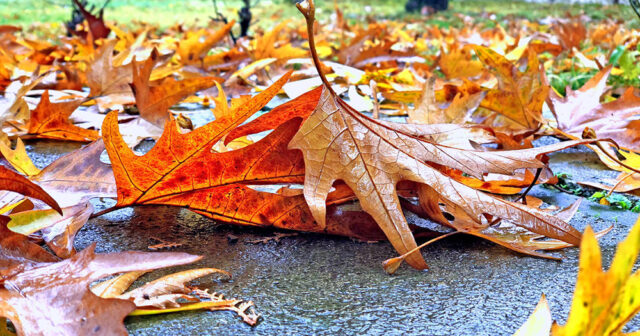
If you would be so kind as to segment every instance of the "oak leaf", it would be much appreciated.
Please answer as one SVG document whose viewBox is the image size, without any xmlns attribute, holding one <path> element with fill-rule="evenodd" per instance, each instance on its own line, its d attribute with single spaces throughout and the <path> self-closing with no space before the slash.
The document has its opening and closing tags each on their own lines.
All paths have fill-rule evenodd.
<svg viewBox="0 0 640 336">
<path fill-rule="evenodd" d="M 315 18 L 315 8 L 312 1 L 307 0 L 297 5 L 307 20 L 311 51 L 324 85 L 318 106 L 302 125 L 288 146 L 303 151 L 305 166 L 304 195 L 315 219 L 322 226 L 326 225 L 326 198 L 334 182 L 341 179 L 355 192 L 363 209 L 372 215 L 396 250 L 401 254 L 414 250 L 417 246 L 402 211 L 395 188 L 400 181 L 408 180 L 428 185 L 442 198 L 452 203 L 464 205 L 464 212 L 478 222 L 485 214 L 513 221 L 533 232 L 542 232 L 552 238 L 560 239 L 575 245 L 579 243 L 580 233 L 562 220 L 517 203 L 510 203 L 475 190 L 449 178 L 430 166 L 430 162 L 456 169 L 478 178 L 484 173 L 510 174 L 517 168 L 540 168 L 544 166 L 536 157 L 542 154 L 579 144 L 579 142 L 569 142 L 527 150 L 486 152 L 464 150 L 443 146 L 424 140 L 424 134 L 429 134 L 429 126 L 411 125 L 373 120 L 355 111 L 334 93 L 320 69 L 313 38 L 313 26 Z M 407 258 L 407 263 L 416 268 L 422 269 L 428 267 L 419 252 L 413 252 Z"/>
<path fill-rule="evenodd" d="M 90 198 L 105 197 L 117 197 L 115 179 L 110 165 L 102 162 L 99 158 L 106 148 L 102 139 L 98 140 L 84 147 L 60 157 L 42 170 L 39 174 L 35 175 L 31 179 L 45 190 L 64 206 L 72 206 Z"/>
<path fill-rule="evenodd" d="M 42 201 L 61 214 L 63 212 L 57 202 L 39 186 L 30 181 L 26 178 L 0 165 L 0 190 L 12 191 L 21 194 L 25 196 L 34 198 Z"/>
<path fill-rule="evenodd" d="M 44 138 L 75 141 L 92 141 L 99 138 L 98 131 L 86 129 L 73 125 L 69 118 L 74 111 L 82 104 L 82 100 L 74 100 L 65 102 L 51 103 L 49 96 L 48 90 L 43 93 L 40 103 L 31 113 L 31 117 L 29 120 L 28 134 L 38 138 Z"/>
<path fill-rule="evenodd" d="M 619 99 L 610 102 L 600 103 L 600 99 L 607 89 L 607 80 L 613 67 L 609 66 L 599 72 L 579 89 L 575 91 L 567 87 L 565 97 L 561 97 L 556 93 L 552 91 L 548 98 L 549 105 L 558 123 L 558 128 L 565 133 L 578 137 L 582 135 L 583 130 L 587 127 L 595 130 L 599 137 L 610 138 L 624 148 L 636 151 L 640 150 L 640 121 L 633 119 L 640 111 L 640 97 L 635 95 L 632 88 L 628 88 Z"/>
<path fill-rule="evenodd" d="M 131 90 L 129 84 L 132 79 L 132 70 L 131 66 L 119 65 L 114 65 L 114 59 L 113 52 L 117 42 L 116 40 L 109 40 L 100 47 L 89 63 L 86 70 L 87 84 L 90 89 L 90 97 L 101 96 L 114 95 L 127 97 L 131 97 Z"/>
<path fill-rule="evenodd" d="M 116 113 L 110 113 L 104 121 L 103 131 L 106 147 L 113 167 L 118 189 L 118 207 L 136 204 L 166 204 L 200 206 L 206 210 L 214 195 L 221 197 L 223 193 L 211 192 L 216 188 L 230 188 L 235 183 L 251 183 L 260 184 L 260 181 L 281 182 L 299 182 L 302 178 L 302 163 L 299 158 L 287 151 L 275 150 L 278 146 L 286 147 L 287 134 L 292 134 L 296 128 L 295 122 L 282 127 L 282 131 L 274 133 L 255 144 L 236 151 L 221 153 L 211 153 L 212 146 L 219 141 L 232 129 L 240 124 L 265 105 L 280 89 L 289 77 L 290 73 L 284 76 L 270 87 L 244 104 L 231 109 L 225 116 L 186 134 L 181 134 L 173 121 L 167 122 L 163 135 L 149 152 L 141 157 L 137 157 L 124 142 L 119 134 Z"/>
<path fill-rule="evenodd" d="M 32 176 L 38 174 L 40 171 L 34 164 L 28 155 L 23 141 L 19 138 L 17 139 L 15 149 L 11 149 L 11 143 L 6 134 L 0 132 L 0 152 L 5 159 L 10 163 L 12 167 L 23 175 Z"/>
<path fill-rule="evenodd" d="M 208 88 L 214 85 L 215 81 L 215 77 L 202 77 L 190 78 L 178 81 L 172 78 L 168 78 L 164 80 L 158 85 L 154 85 L 150 84 L 150 79 L 151 73 L 160 56 L 154 48 L 149 58 L 142 62 L 132 61 L 133 73 L 133 82 L 131 86 L 136 102 L 141 117 L 159 127 L 163 127 L 169 116 L 169 108 L 182 100 L 198 91 Z"/>
<path fill-rule="evenodd" d="M 137 307 L 153 307 L 163 309 L 170 307 L 179 307 L 182 305 L 176 300 L 180 298 L 184 299 L 192 290 L 186 286 L 186 283 L 210 274 L 216 273 L 223 274 L 228 278 L 232 277 L 229 273 L 225 271 L 213 268 L 200 268 L 179 272 L 165 276 L 147 283 L 142 286 L 117 296 L 117 298 L 133 301 Z"/>
<path fill-rule="evenodd" d="M 138 270 L 148 270 L 196 262 L 200 257 L 183 253 L 159 252 L 122 252 L 106 254 L 96 254 L 94 244 L 69 259 L 57 262 L 36 262 L 28 269 L 21 270 L 1 279 L 0 283 L 4 285 L 0 290 L 0 316 L 9 318 L 20 335 L 45 335 L 53 333 L 61 335 L 82 335 L 96 333 L 115 335 L 127 335 L 123 322 L 125 316 L 134 310 L 135 306 L 132 302 L 116 299 L 103 299 L 90 292 L 88 287 L 92 282 L 113 274 Z"/>
</svg>

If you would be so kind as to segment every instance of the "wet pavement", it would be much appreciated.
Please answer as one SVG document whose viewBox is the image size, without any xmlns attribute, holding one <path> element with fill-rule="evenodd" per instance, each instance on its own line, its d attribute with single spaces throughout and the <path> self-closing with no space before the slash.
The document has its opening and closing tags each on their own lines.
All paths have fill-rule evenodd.
<svg viewBox="0 0 640 336">
<path fill-rule="evenodd" d="M 203 259 L 196 264 L 156 271 L 146 275 L 142 280 L 147 281 L 178 270 L 197 267 L 217 267 L 231 272 L 234 278 L 227 282 L 212 278 L 202 279 L 197 285 L 232 297 L 254 301 L 264 320 L 256 327 L 249 327 L 231 312 L 195 312 L 128 318 L 125 324 L 132 335 L 377 335 L 510 335 L 524 322 L 543 293 L 547 295 L 554 317 L 562 323 L 568 314 L 576 275 L 579 249 L 571 248 L 556 252 L 565 259 L 560 262 L 524 256 L 478 238 L 456 235 L 429 246 L 423 253 L 431 269 L 417 272 L 405 265 L 392 277 L 381 269 L 381 261 L 396 255 L 388 243 L 363 243 L 344 238 L 309 234 L 282 238 L 279 243 L 251 244 L 247 242 L 273 235 L 273 231 L 224 225 L 184 209 L 165 207 L 140 207 L 120 210 L 91 220 L 78 235 L 75 247 L 82 249 L 94 242 L 98 243 L 97 251 L 146 250 L 148 245 L 158 243 L 152 237 L 185 245 L 175 250 L 204 255 Z M 585 200 L 571 223 L 581 231 L 589 224 L 599 231 L 615 223 L 613 231 L 601 239 L 605 266 L 609 264 L 617 243 L 624 238 L 638 215 Z M 594 180 L 615 177 L 616 173 L 606 170 L 586 148 L 564 150 L 551 156 L 553 171 L 571 174 L 573 180 Z M 80 145 L 46 141 L 31 141 L 27 146 L 37 166 L 41 167 Z M 562 207 L 570 205 L 578 197 L 535 186 L 531 194 Z M 96 200 L 94 204 L 98 211 L 114 202 L 109 200 Z M 423 225 L 415 216 L 409 215 L 410 221 Z M 237 242 L 229 241 L 228 235 L 238 236 Z"/>
</svg>

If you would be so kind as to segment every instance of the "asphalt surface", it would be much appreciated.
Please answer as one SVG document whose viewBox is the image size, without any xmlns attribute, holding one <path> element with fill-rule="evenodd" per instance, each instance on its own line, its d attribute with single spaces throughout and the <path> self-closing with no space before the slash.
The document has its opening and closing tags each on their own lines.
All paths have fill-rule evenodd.
<svg viewBox="0 0 640 336">
<path fill-rule="evenodd" d="M 178 270 L 196 267 L 217 267 L 233 273 L 231 282 L 208 277 L 195 284 L 232 297 L 253 301 L 264 319 L 257 327 L 249 327 L 231 312 L 191 312 L 128 318 L 125 324 L 132 335 L 331 335 L 335 334 L 350 335 L 510 335 L 524 322 L 543 293 L 547 295 L 554 317 L 562 323 L 568 314 L 576 276 L 579 250 L 571 247 L 556 253 L 564 259 L 560 262 L 524 256 L 478 238 L 458 234 L 432 245 L 422 251 L 431 269 L 418 272 L 405 265 L 392 277 L 381 269 L 381 261 L 396 255 L 388 243 L 363 243 L 344 238 L 310 234 L 303 234 L 265 243 L 253 244 L 248 241 L 274 236 L 272 231 L 221 224 L 184 209 L 156 206 L 123 209 L 91 220 L 78 234 L 75 247 L 81 249 L 96 241 L 98 252 L 142 250 L 157 242 L 152 237 L 184 245 L 176 250 L 205 256 L 197 264 L 155 271 L 141 279 L 147 281 Z M 617 242 L 623 239 L 637 218 L 637 214 L 584 200 L 571 223 L 580 230 L 591 224 L 597 231 L 614 224 L 614 230 L 600 240 L 606 265 L 611 261 Z M 571 174 L 571 181 L 613 178 L 617 173 L 606 170 L 585 147 L 552 154 L 551 159 L 553 171 Z M 37 166 L 43 167 L 61 155 L 81 145 L 49 141 L 29 141 L 28 149 Z M 530 194 L 562 207 L 570 204 L 578 197 L 536 186 Z M 113 204 L 112 200 L 95 200 L 94 204 L 98 210 Z M 420 225 L 431 225 L 409 213 L 409 220 Z M 553 143 L 554 139 L 545 139 L 542 143 Z"/>
</svg>

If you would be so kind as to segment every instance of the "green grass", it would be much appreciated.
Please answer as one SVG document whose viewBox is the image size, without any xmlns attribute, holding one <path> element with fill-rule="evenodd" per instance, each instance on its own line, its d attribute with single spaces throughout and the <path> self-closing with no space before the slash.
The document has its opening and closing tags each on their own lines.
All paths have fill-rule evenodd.
<svg viewBox="0 0 640 336">
<path fill-rule="evenodd" d="M 460 22 L 455 17 L 455 13 L 462 13 L 487 22 L 487 27 L 510 16 L 526 18 L 533 20 L 549 16 L 563 18 L 568 11 L 573 14 L 584 13 L 594 18 L 615 17 L 640 26 L 638 19 L 628 6 L 573 5 L 563 4 L 538 4 L 514 1 L 494 0 L 451 0 L 450 10 L 436 15 L 426 20 L 418 15 L 407 15 L 404 11 L 404 0 L 351 0 L 338 2 L 341 9 L 349 20 L 363 22 L 365 17 L 396 19 L 404 18 L 424 20 L 424 24 L 434 24 L 447 27 L 450 23 Z M 175 0 L 113 0 L 107 8 L 105 18 L 109 21 L 124 25 L 130 25 L 137 21 L 142 21 L 166 27 L 176 23 L 185 23 L 189 25 L 204 25 L 214 13 L 212 2 L 208 0 L 183 1 Z M 48 29 L 63 29 L 61 23 L 70 17 L 71 8 L 69 0 L 0 0 L 0 22 L 38 30 L 41 23 L 48 24 Z M 272 17 L 301 19 L 291 0 L 260 0 L 254 10 L 254 18 L 259 26 L 268 27 L 274 24 Z M 217 0 L 221 11 L 229 18 L 236 18 L 235 10 L 241 7 L 241 0 Z M 321 20 L 327 18 L 333 7 L 333 0 L 316 0 L 317 5 L 320 9 L 318 16 Z M 103 1 L 90 0 L 91 3 L 101 6 Z M 495 16 L 481 14 L 494 12 Z M 368 5 L 370 10 L 365 10 Z"/>
</svg>

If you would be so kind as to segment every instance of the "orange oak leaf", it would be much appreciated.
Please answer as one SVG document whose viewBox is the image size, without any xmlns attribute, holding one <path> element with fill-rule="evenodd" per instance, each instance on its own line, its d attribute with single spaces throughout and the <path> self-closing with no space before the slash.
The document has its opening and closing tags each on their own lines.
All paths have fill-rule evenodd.
<svg viewBox="0 0 640 336">
<path fill-rule="evenodd" d="M 320 68 L 313 37 L 313 26 L 315 19 L 315 7 L 312 0 L 307 0 L 297 5 L 307 21 L 310 48 L 317 68 L 324 85 L 318 106 L 302 125 L 288 146 L 303 151 L 305 166 L 304 196 L 315 219 L 323 227 L 326 222 L 326 200 L 333 183 L 341 179 L 354 191 L 363 209 L 373 217 L 399 253 L 405 254 L 417 247 L 400 206 L 395 186 L 404 179 L 427 185 L 435 190 L 439 196 L 455 204 L 460 204 L 469 216 L 479 221 L 487 215 L 510 220 L 533 232 L 545 232 L 549 237 L 563 240 L 577 246 L 580 240 L 580 233 L 564 221 L 521 204 L 508 202 L 473 189 L 444 175 L 429 165 L 430 162 L 456 169 L 480 179 L 484 173 L 510 174 L 517 168 L 543 168 L 543 163 L 536 158 L 542 154 L 577 145 L 582 142 L 571 142 L 525 150 L 488 152 L 465 150 L 439 145 L 426 140 L 416 135 L 428 133 L 429 126 L 402 124 L 373 120 L 355 111 L 335 94 Z M 406 259 L 411 266 L 421 269 L 428 267 L 419 252 L 412 252 Z"/>
<path fill-rule="evenodd" d="M 123 335 L 127 334 L 123 321 L 126 316 L 136 308 L 134 303 L 127 300 L 100 298 L 90 291 L 89 286 L 92 282 L 113 274 L 125 272 L 154 269 L 196 262 L 200 257 L 183 253 L 159 252 L 122 252 L 106 254 L 95 254 L 95 244 L 70 258 L 57 262 L 44 260 L 31 264 L 29 268 L 20 267 L 8 276 L 0 278 L 0 316 L 9 318 L 20 335 L 45 335 L 49 334 L 68 335 L 86 335 L 90 334 Z"/>
<path fill-rule="evenodd" d="M 533 49 L 529 48 L 527 71 L 520 72 L 517 67 L 500 54 L 488 48 L 480 46 L 475 46 L 476 55 L 485 65 L 489 67 L 498 80 L 498 87 L 489 91 L 480 106 L 498 113 L 506 119 L 507 127 L 519 131 L 537 129 L 542 121 L 542 107 L 548 95 L 549 87 L 546 83 L 543 76 L 544 72 Z"/>
<path fill-rule="evenodd" d="M 162 128 L 169 116 L 169 108 L 196 92 L 210 87 L 214 85 L 216 77 L 203 77 L 189 78 L 184 80 L 178 81 L 172 78 L 168 78 L 164 80 L 158 85 L 154 85 L 150 84 L 150 79 L 151 73 L 158 59 L 159 55 L 156 49 L 153 50 L 149 58 L 142 62 L 133 61 L 133 82 L 131 86 L 140 115 L 144 119 Z"/>
<path fill-rule="evenodd" d="M 301 117 L 303 122 L 313 111 L 317 105 L 322 91 L 322 87 L 318 87 L 296 98 L 276 107 L 268 113 L 262 115 L 255 119 L 232 130 L 225 138 L 225 145 L 236 139 L 246 135 L 253 134 L 273 129 L 285 122 L 296 117 Z"/>
<path fill-rule="evenodd" d="M 86 129 L 73 125 L 69 119 L 70 115 L 82 104 L 82 100 L 74 100 L 66 102 L 52 103 L 49 98 L 49 90 L 44 92 L 38 105 L 31 113 L 31 117 L 29 120 L 28 134 L 32 135 L 38 138 L 44 138 L 75 141 L 92 141 L 99 138 L 98 131 Z"/>
<path fill-rule="evenodd" d="M 188 145 L 183 142 L 188 134 L 180 135 L 173 123 L 168 123 L 164 134 L 153 149 L 143 157 L 136 157 L 119 135 L 115 115 L 111 114 L 105 119 L 105 131 L 106 147 L 111 159 L 118 187 L 118 206 L 126 206 L 136 204 L 163 204 L 189 207 L 212 213 L 222 214 L 228 209 L 238 209 L 241 203 L 228 203 L 226 194 L 241 184 L 290 183 L 301 183 L 304 175 L 304 168 L 300 154 L 287 150 L 287 144 L 299 126 L 299 119 L 289 121 L 260 141 L 238 150 L 220 153 L 211 152 L 211 144 L 203 140 L 204 145 Z M 176 151 L 177 145 L 183 145 L 177 148 L 191 147 L 200 149 L 191 155 L 179 157 L 181 153 Z M 156 162 L 152 168 L 146 165 Z M 171 156 L 161 156 L 174 152 Z"/>
<path fill-rule="evenodd" d="M 240 124 L 260 109 L 275 96 L 290 77 L 291 71 L 267 89 L 243 104 L 233 108 L 221 118 L 185 134 L 181 134 L 172 118 L 167 122 L 163 134 L 155 145 L 146 155 L 138 157 L 129 149 L 119 133 L 116 113 L 111 113 L 106 117 L 103 126 L 103 133 L 108 154 L 111 160 L 118 189 L 118 206 L 126 206 L 134 204 L 144 204 L 154 200 L 158 201 L 172 196 L 179 197 L 182 192 L 189 191 L 203 195 L 206 203 L 206 189 L 213 185 L 228 184 L 232 181 L 258 179 L 298 179 L 302 177 L 292 177 L 288 171 L 278 171 L 277 166 L 290 170 L 291 165 L 288 160 L 279 163 L 276 157 L 269 157 L 274 166 L 261 171 L 252 170 L 255 161 L 260 161 L 270 148 L 268 141 L 277 140 L 276 135 L 240 150 L 250 151 L 258 146 L 263 146 L 258 153 L 246 158 L 230 152 L 222 153 L 212 153 L 211 148 L 232 129 Z M 217 155 L 223 155 L 232 161 L 219 160 Z"/>
</svg>

